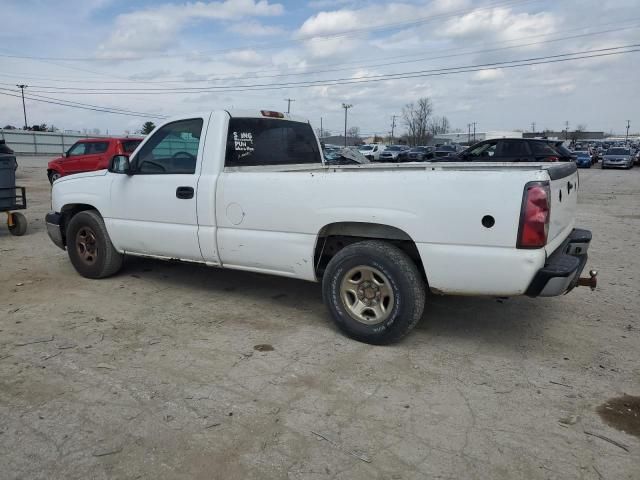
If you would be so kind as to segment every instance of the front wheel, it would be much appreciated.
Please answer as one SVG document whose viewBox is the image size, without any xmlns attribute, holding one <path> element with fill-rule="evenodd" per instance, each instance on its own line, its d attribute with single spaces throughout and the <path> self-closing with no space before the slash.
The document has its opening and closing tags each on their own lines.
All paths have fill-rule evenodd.
<svg viewBox="0 0 640 480">
<path fill-rule="evenodd" d="M 69 223 L 66 233 L 67 249 L 70 260 L 78 273 L 85 277 L 96 279 L 108 277 L 120 271 L 123 261 L 123 255 L 116 250 L 111 242 L 102 218 L 95 210 L 88 210 L 75 214 Z"/>
<path fill-rule="evenodd" d="M 28 226 L 28 222 L 26 218 L 22 213 L 14 212 L 10 213 L 10 217 L 11 221 L 8 220 L 8 228 L 10 233 L 15 236 L 22 236 L 26 233 Z"/>
<path fill-rule="evenodd" d="M 51 171 L 48 176 L 51 186 L 54 182 L 62 176 L 57 172 L 55 171 Z"/>
<path fill-rule="evenodd" d="M 355 243 L 339 251 L 329 262 L 323 277 L 323 298 L 337 326 L 353 339 L 372 344 L 389 344 L 399 340 L 414 328 L 422 316 L 426 297 L 425 284 L 415 264 L 407 254 L 398 248 L 386 242 L 373 240 Z"/>
</svg>

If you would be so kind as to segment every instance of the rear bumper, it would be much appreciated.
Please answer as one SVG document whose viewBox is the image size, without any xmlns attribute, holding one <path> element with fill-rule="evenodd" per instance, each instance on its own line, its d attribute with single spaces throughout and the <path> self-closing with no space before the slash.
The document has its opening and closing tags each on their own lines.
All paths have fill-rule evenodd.
<svg viewBox="0 0 640 480">
<path fill-rule="evenodd" d="M 532 297 L 545 297 L 561 295 L 569 292 L 578 284 L 578 280 L 586 264 L 588 257 L 587 253 L 592 237 L 590 230 L 574 229 L 564 242 L 548 257 L 543 268 L 539 269 L 534 277 L 525 294 Z"/>
<path fill-rule="evenodd" d="M 64 250 L 65 248 L 65 244 L 63 236 L 61 227 L 62 217 L 59 213 L 53 212 L 49 212 L 45 217 L 45 221 L 47 232 L 49 237 L 55 245 Z"/>
</svg>

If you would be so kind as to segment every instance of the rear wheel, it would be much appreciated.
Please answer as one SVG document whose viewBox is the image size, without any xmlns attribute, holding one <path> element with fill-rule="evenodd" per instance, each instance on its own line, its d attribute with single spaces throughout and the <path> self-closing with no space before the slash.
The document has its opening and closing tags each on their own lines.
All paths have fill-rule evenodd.
<svg viewBox="0 0 640 480">
<path fill-rule="evenodd" d="M 359 242 L 344 248 L 333 257 L 326 268 L 323 279 L 323 298 L 337 326 L 352 338 L 371 344 L 388 344 L 397 341 L 413 329 L 422 316 L 426 295 L 424 281 L 414 262 L 402 250 L 386 242 L 373 240 Z"/>
<path fill-rule="evenodd" d="M 89 278 L 103 278 L 113 275 L 121 268 L 123 261 L 123 256 L 113 247 L 102 218 L 95 210 L 86 210 L 74 215 L 68 225 L 66 234 L 68 255 L 75 269 L 83 276 Z"/>
<path fill-rule="evenodd" d="M 26 218 L 23 214 L 16 212 L 10 213 L 11 221 L 8 220 L 8 228 L 10 233 L 15 236 L 21 236 L 25 234 L 28 226 L 28 222 Z"/>
</svg>

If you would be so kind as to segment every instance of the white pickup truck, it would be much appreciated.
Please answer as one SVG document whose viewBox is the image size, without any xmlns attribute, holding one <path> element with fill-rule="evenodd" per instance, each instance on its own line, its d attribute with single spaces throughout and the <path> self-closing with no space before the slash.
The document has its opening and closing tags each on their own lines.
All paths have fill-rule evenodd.
<svg viewBox="0 0 640 480">
<path fill-rule="evenodd" d="M 174 118 L 157 127 L 129 157 L 114 156 L 109 169 L 63 177 L 52 184 L 52 212 L 46 216 L 47 230 L 54 244 L 66 250 L 75 269 L 86 278 L 103 278 L 117 273 L 126 254 L 193 262 L 322 282 L 323 298 L 337 325 L 352 337 L 370 343 L 391 343 L 409 332 L 423 315 L 427 289 L 436 294 L 500 296 L 551 296 L 563 294 L 579 284 L 595 287 L 595 271 L 590 278 L 581 278 L 592 232 L 574 228 L 579 180 L 575 163 L 429 163 L 325 165 L 317 138 L 308 122 L 272 111 L 244 112 L 215 111 Z"/>
</svg>

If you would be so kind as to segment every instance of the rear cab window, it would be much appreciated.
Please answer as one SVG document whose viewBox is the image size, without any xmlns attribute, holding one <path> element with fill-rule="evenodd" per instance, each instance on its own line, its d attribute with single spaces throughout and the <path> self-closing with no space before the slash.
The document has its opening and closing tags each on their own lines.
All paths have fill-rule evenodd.
<svg viewBox="0 0 640 480">
<path fill-rule="evenodd" d="M 552 156 L 557 154 L 556 150 L 547 143 L 545 142 L 530 142 L 530 144 L 533 154 L 537 156 Z"/>
<path fill-rule="evenodd" d="M 286 120 L 258 118 L 246 118 L 239 117 L 230 119 L 229 124 L 225 162 L 226 167 L 277 165 L 321 164 L 321 157 L 317 141 L 310 124 Z"/>
</svg>

